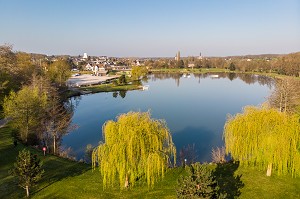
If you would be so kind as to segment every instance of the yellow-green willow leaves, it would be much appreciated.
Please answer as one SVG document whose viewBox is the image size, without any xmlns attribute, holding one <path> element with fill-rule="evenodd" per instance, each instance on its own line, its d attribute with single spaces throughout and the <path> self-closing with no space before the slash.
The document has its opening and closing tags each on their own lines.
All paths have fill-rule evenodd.
<svg viewBox="0 0 300 199">
<path fill-rule="evenodd" d="M 234 117 L 230 117 L 225 125 L 224 132 L 226 150 L 226 154 L 230 153 L 234 160 L 238 160 L 243 165 L 258 167 L 260 169 L 267 169 L 267 175 L 271 175 L 272 167 L 279 174 L 286 174 L 290 173 L 294 176 L 300 176 L 300 129 L 299 116 L 289 114 L 280 112 L 274 109 L 251 107 L 244 107 L 244 113 L 235 115 Z"/>
<path fill-rule="evenodd" d="M 103 179 L 103 187 L 114 186 L 115 182 L 118 178 L 120 187 L 127 187 L 129 182 L 132 187 L 135 183 L 137 178 L 141 178 L 147 181 L 148 186 L 153 186 L 155 182 L 163 177 L 166 170 L 170 166 L 172 158 L 175 165 L 176 159 L 176 150 L 170 133 L 164 121 L 151 119 L 151 116 L 149 112 L 129 112 L 129 113 L 118 116 L 116 121 L 107 121 L 103 126 L 103 137 L 105 142 L 94 149 L 92 156 L 93 169 L 98 165 Z"/>
</svg>

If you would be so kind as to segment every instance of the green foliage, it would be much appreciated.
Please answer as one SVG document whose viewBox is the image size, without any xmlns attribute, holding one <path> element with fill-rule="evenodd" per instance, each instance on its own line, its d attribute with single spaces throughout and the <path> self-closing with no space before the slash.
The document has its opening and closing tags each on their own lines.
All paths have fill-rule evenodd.
<svg viewBox="0 0 300 199">
<path fill-rule="evenodd" d="M 127 83 L 126 78 L 126 76 L 124 74 L 120 76 L 118 80 L 118 84 L 121 85 L 125 85 Z"/>
<path fill-rule="evenodd" d="M 181 176 L 181 177 L 178 181 L 179 186 L 176 191 L 177 193 L 177 197 L 180 198 L 203 198 L 207 199 L 212 198 L 218 198 L 217 196 L 217 192 L 219 188 L 217 185 L 217 182 L 214 175 L 213 175 L 211 170 L 209 169 L 207 165 L 202 165 L 198 162 L 190 166 L 186 167 L 188 172 L 188 176 Z M 222 198 L 224 197 L 219 197 Z"/>
<path fill-rule="evenodd" d="M 44 171 L 41 167 L 42 167 L 42 164 L 36 155 L 31 154 L 29 150 L 23 149 L 24 150 L 20 151 L 13 169 L 11 171 L 12 175 L 18 177 L 19 182 L 19 186 L 25 189 L 26 189 L 27 194 L 27 198 L 29 195 L 29 191 L 30 187 L 34 185 L 41 178 Z"/>
<path fill-rule="evenodd" d="M 142 77 L 147 75 L 148 71 L 146 67 L 142 66 L 133 66 L 131 71 L 132 79 L 134 80 L 138 80 Z"/>
<path fill-rule="evenodd" d="M 24 195 L 23 190 L 18 188 L 14 178 L 10 175 L 8 171 L 14 163 L 19 151 L 25 148 L 29 149 L 32 153 L 37 154 L 39 158 L 43 161 L 43 167 L 45 174 L 42 178 L 31 191 L 31 198 L 68 198 L 72 199 L 75 195 L 78 198 L 128 198 L 132 199 L 149 198 L 176 198 L 176 192 L 173 188 L 177 186 L 177 180 L 181 175 L 185 175 L 186 171 L 180 167 L 169 169 L 166 173 L 162 181 L 158 182 L 152 190 L 145 186 L 135 186 L 134 189 L 128 189 L 120 191 L 118 187 L 110 189 L 101 190 L 102 180 L 97 174 L 100 172 L 90 170 L 90 165 L 61 158 L 57 156 L 49 155 L 43 156 L 42 152 L 28 146 L 28 148 L 21 144 L 14 148 L 12 143 L 11 134 L 11 130 L 9 125 L 0 129 L 0 191 L 0 198 L 22 198 Z M 228 193 L 227 198 L 231 198 L 229 194 L 237 196 L 242 199 L 264 198 L 265 199 L 282 198 L 289 199 L 300 198 L 300 182 L 299 178 L 292 178 L 289 176 L 279 176 L 275 175 L 270 178 L 266 176 L 260 171 L 250 168 L 234 166 L 234 168 L 228 165 L 226 168 L 220 167 L 217 172 L 213 172 L 216 176 L 220 188 L 219 192 L 224 193 Z M 236 192 L 235 181 L 232 177 L 233 174 L 240 176 L 245 185 L 240 191 L 240 195 L 234 194 Z M 224 184 L 224 189 L 221 188 Z"/>
<path fill-rule="evenodd" d="M 19 52 L 17 53 L 16 54 L 16 66 L 18 69 L 18 77 L 20 81 L 23 81 L 20 83 L 23 83 L 29 80 L 31 80 L 30 79 L 34 73 L 38 73 L 39 71 L 35 65 L 33 64 L 31 55 L 23 52 Z"/>
<path fill-rule="evenodd" d="M 50 64 L 49 68 L 46 74 L 52 82 L 54 82 L 60 86 L 64 85 L 64 84 L 68 79 L 71 75 L 71 68 L 70 63 L 65 60 L 60 59 L 60 60 L 54 62 Z"/>
<path fill-rule="evenodd" d="M 226 152 L 231 154 L 234 160 L 238 160 L 243 165 L 250 166 L 254 166 L 260 169 L 268 169 L 268 175 L 271 175 L 272 167 L 276 170 L 278 174 L 292 174 L 292 176 L 300 176 L 300 154 L 299 150 L 300 142 L 300 129 L 299 116 L 280 112 L 274 109 L 251 107 L 245 107 L 243 113 L 229 118 L 225 125 L 224 133 Z"/>
<path fill-rule="evenodd" d="M 216 178 L 217 183 L 219 187 L 220 188 L 216 191 L 220 198 L 221 196 L 226 198 L 227 199 L 231 199 L 238 198 L 241 194 L 241 190 L 244 190 L 241 188 L 244 188 L 244 184 L 242 180 L 241 180 L 243 176 L 239 174 L 236 172 L 239 168 L 239 162 L 236 162 L 231 161 L 223 163 L 218 163 L 214 169 L 213 174 Z M 252 181 L 253 185 L 256 184 L 256 180 Z"/>
<path fill-rule="evenodd" d="M 15 93 L 16 92 L 11 92 L 9 96 L 5 97 L 3 106 L 4 110 L 4 114 L 6 118 L 11 118 L 13 121 L 12 125 L 19 130 L 21 140 L 27 143 L 28 138 L 30 133 L 33 133 L 40 123 L 41 118 L 43 115 L 46 105 L 47 101 L 47 97 L 46 93 L 41 93 L 37 87 L 33 88 L 28 86 L 24 86 L 19 92 Z"/>
<path fill-rule="evenodd" d="M 231 62 L 228 69 L 231 71 L 235 71 L 236 69 L 235 64 Z"/>
<path fill-rule="evenodd" d="M 29 81 L 29 80 L 33 73 L 38 73 L 37 67 L 33 64 L 32 58 L 30 54 L 17 52 L 19 53 L 14 53 L 12 50 L 12 46 L 8 45 L 4 45 L 0 46 L 0 104 L 3 100 L 5 95 L 8 95 L 11 90 L 16 90 L 20 89 L 21 85 Z"/>
<path fill-rule="evenodd" d="M 182 60 L 178 60 L 176 63 L 176 67 L 179 68 L 183 68 L 184 66 L 184 61 Z"/>
<path fill-rule="evenodd" d="M 127 188 L 129 182 L 133 186 L 138 178 L 146 178 L 148 186 L 153 186 L 156 181 L 164 176 L 166 169 L 170 166 L 171 158 L 173 155 L 175 165 L 176 159 L 176 150 L 170 133 L 164 121 L 151 119 L 151 116 L 149 112 L 142 113 L 140 112 L 129 112 L 129 113 L 118 116 L 116 121 L 107 121 L 103 126 L 103 136 L 105 142 L 94 149 L 92 157 L 93 168 L 95 169 L 97 162 L 102 176 L 104 188 L 114 185 L 116 177 L 119 179 L 119 184 L 122 189 L 124 181 Z"/>
</svg>

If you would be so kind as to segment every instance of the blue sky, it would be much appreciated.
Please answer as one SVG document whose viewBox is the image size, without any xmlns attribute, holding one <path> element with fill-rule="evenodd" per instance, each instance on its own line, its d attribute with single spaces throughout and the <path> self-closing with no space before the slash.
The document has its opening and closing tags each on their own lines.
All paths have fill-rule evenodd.
<svg viewBox="0 0 300 199">
<path fill-rule="evenodd" d="M 179 49 L 182 56 L 189 56 L 198 55 L 201 51 L 204 56 L 221 56 L 272 53 L 287 53 L 300 51 L 300 0 L 183 0 L 88 0 L 84 1 L 70 0 L 0 0 L 0 45 L 7 43 L 14 45 L 14 50 L 52 55 L 59 54 L 79 55 L 86 52 L 90 55 L 102 55 L 122 57 L 128 56 L 149 57 L 172 57 Z"/>
</svg>

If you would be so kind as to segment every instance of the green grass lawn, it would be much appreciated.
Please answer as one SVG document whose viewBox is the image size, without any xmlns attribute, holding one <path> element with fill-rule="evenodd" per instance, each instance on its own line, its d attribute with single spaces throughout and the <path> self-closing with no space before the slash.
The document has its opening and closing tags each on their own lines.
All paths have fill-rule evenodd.
<svg viewBox="0 0 300 199">
<path fill-rule="evenodd" d="M 117 187 L 105 190 L 102 189 L 102 182 L 100 176 L 99 171 L 92 171 L 90 165 L 85 164 L 64 159 L 50 155 L 43 156 L 42 152 L 33 148 L 27 147 L 35 154 L 37 154 L 44 164 L 45 173 L 38 185 L 31 190 L 32 198 L 176 198 L 176 190 L 178 176 L 185 174 L 185 170 L 181 168 L 170 169 L 167 173 L 164 179 L 156 184 L 153 189 L 149 188 L 143 184 L 139 184 L 135 187 L 127 190 L 120 191 Z M 250 199 L 261 198 L 300 198 L 300 179 L 287 176 L 278 176 L 266 177 L 265 172 L 255 170 L 248 168 L 242 168 L 235 164 L 227 164 L 216 167 L 215 173 L 218 177 L 218 182 L 222 187 L 221 191 L 225 191 L 230 192 L 229 196 L 236 196 L 240 194 L 240 198 Z M 13 146 L 11 135 L 11 130 L 9 127 L 0 128 L 0 198 L 25 198 L 25 190 L 17 186 L 17 183 L 13 177 L 8 174 L 8 170 L 12 167 L 18 153 L 21 150 L 25 147 L 21 143 L 16 147 Z"/>
</svg>

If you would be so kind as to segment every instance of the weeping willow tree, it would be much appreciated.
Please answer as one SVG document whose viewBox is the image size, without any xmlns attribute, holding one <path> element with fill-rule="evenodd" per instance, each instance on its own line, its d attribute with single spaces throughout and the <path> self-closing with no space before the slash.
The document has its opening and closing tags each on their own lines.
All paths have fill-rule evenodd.
<svg viewBox="0 0 300 199">
<path fill-rule="evenodd" d="M 240 161 L 241 165 L 254 166 L 262 170 L 267 170 L 267 176 L 271 176 L 272 169 L 276 170 L 278 175 L 283 174 L 292 174 L 292 176 L 300 176 L 300 129 L 299 116 L 295 115 L 291 115 L 272 109 L 252 107 L 245 107 L 243 113 L 229 118 L 225 125 L 224 134 L 226 153 L 231 155 L 234 159 Z"/>
<path fill-rule="evenodd" d="M 176 159 L 176 150 L 170 133 L 164 121 L 151 119 L 151 116 L 149 112 L 129 112 L 129 113 L 118 116 L 116 121 L 107 121 L 102 127 L 103 137 L 105 142 L 94 149 L 92 155 L 92 164 L 94 169 L 98 164 L 103 181 L 103 187 L 114 186 L 116 181 L 119 181 L 119 187 L 124 188 L 134 185 L 137 179 L 143 179 L 147 181 L 148 186 L 153 186 L 156 181 L 164 176 L 166 169 L 173 163 L 175 167 Z"/>
</svg>

